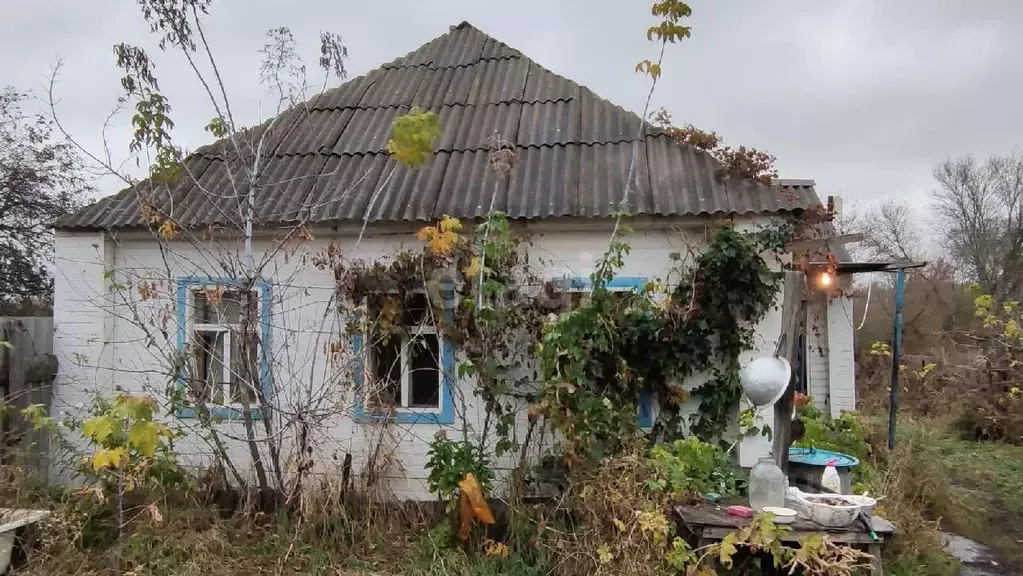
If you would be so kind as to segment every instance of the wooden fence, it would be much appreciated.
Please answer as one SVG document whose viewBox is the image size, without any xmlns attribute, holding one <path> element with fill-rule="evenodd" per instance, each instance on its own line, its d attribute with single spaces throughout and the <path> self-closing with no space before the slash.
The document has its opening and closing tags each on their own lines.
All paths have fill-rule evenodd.
<svg viewBox="0 0 1023 576">
<path fill-rule="evenodd" d="M 49 317 L 0 317 L 0 392 L 3 396 L 3 410 L 0 414 L 0 461 L 4 464 L 17 464 L 37 473 L 41 478 L 47 479 L 49 436 L 46 430 L 35 430 L 29 421 L 22 416 L 22 410 L 33 405 L 43 405 L 48 413 L 52 394 L 52 385 L 56 375 L 57 361 L 53 353 L 53 319 Z"/>
</svg>

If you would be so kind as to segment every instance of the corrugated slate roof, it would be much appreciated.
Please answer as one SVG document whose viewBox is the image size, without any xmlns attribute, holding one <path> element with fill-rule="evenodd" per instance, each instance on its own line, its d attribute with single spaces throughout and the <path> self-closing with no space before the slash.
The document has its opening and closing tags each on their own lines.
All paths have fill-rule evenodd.
<svg viewBox="0 0 1023 576">
<path fill-rule="evenodd" d="M 662 216 L 762 213 L 799 210 L 819 201 L 811 183 L 770 187 L 751 180 L 720 177 L 721 164 L 706 152 L 675 142 L 650 125 L 638 139 L 639 117 L 574 82 L 552 72 L 465 22 L 416 50 L 314 98 L 240 135 L 242 158 L 252 158 L 258 138 L 269 130 L 264 146 L 269 152 L 255 197 L 257 223 L 264 226 L 304 221 L 325 223 L 368 218 L 372 221 L 434 220 L 445 214 L 461 217 L 482 217 L 492 206 L 514 218 L 532 219 L 567 216 L 604 217 L 617 211 L 634 156 L 629 212 Z M 233 145 L 224 139 L 196 151 L 184 161 L 184 177 L 173 185 L 152 186 L 147 181 L 86 207 L 58 222 L 60 228 L 114 228 L 144 225 L 140 201 L 184 226 L 241 225 L 247 169 Z M 433 157 L 419 170 L 410 170 L 394 162 L 385 151 L 393 120 L 414 106 L 438 112 L 443 132 Z M 516 163 L 508 175 L 498 176 L 489 165 L 497 134 L 514 153 Z"/>
</svg>

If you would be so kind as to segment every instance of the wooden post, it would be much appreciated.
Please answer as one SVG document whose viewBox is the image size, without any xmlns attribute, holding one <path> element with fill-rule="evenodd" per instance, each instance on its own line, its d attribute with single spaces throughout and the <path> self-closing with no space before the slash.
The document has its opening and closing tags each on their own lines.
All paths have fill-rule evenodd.
<svg viewBox="0 0 1023 576">
<path fill-rule="evenodd" d="M 779 345 L 776 355 L 785 358 L 794 369 L 799 345 L 799 335 L 802 318 L 805 318 L 804 301 L 805 275 L 800 271 L 786 271 L 784 278 L 784 290 L 782 304 L 782 315 Z M 774 425 L 772 451 L 776 464 L 787 474 L 788 462 L 788 451 L 791 435 L 791 424 L 793 411 L 794 379 L 790 379 L 789 385 L 785 393 L 774 406 Z"/>
</svg>

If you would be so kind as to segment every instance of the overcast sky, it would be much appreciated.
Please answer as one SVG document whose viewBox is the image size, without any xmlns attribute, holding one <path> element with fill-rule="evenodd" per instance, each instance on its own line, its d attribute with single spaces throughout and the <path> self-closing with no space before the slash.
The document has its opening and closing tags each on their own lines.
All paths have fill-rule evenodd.
<svg viewBox="0 0 1023 576">
<path fill-rule="evenodd" d="M 718 132 L 730 144 L 754 145 L 776 155 L 782 178 L 815 178 L 821 196 L 837 194 L 858 207 L 896 196 L 923 210 L 933 189 L 932 166 L 950 155 L 975 154 L 982 156 L 1016 149 L 1023 134 L 1023 37 L 1017 28 L 1023 20 L 1023 3 L 1018 0 L 874 0 L 693 0 L 692 38 L 669 48 L 653 105 L 670 108 L 676 120 Z M 633 70 L 636 61 L 656 57 L 656 45 L 646 41 L 650 1 L 594 0 L 520 0 L 516 2 L 441 0 L 355 2 L 344 0 L 214 0 L 207 23 L 213 49 L 225 74 L 236 116 L 249 125 L 266 117 L 272 102 L 258 82 L 259 55 L 268 27 L 290 26 L 311 69 L 315 68 L 321 29 L 341 34 L 349 51 L 348 67 L 352 78 L 411 50 L 465 19 L 547 67 L 632 110 L 640 113 L 649 84 Z M 43 92 L 49 69 L 59 56 L 64 64 L 57 88 L 59 112 L 67 127 L 86 145 L 100 150 L 102 125 L 120 90 L 111 47 L 119 41 L 144 45 L 155 57 L 159 79 L 172 104 L 178 142 L 191 149 L 206 142 L 202 127 L 215 113 L 180 56 L 159 53 L 135 2 L 128 0 L 36 0 L 9 4 L 0 26 L 2 83 Z M 130 135 L 127 116 L 121 116 L 107 135 L 122 150 Z"/>
</svg>

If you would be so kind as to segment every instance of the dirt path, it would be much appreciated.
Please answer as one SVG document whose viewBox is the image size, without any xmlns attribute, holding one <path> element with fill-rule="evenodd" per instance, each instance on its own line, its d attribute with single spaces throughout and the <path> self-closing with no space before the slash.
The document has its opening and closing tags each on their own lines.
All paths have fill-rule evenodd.
<svg viewBox="0 0 1023 576">
<path fill-rule="evenodd" d="M 990 549 L 982 544 L 959 535 L 943 532 L 942 541 L 945 551 L 958 559 L 963 565 L 959 576 L 1010 576 L 1011 572 L 994 558 Z"/>
</svg>

